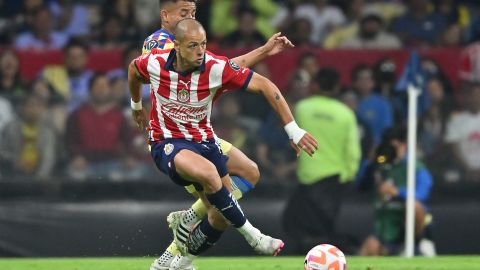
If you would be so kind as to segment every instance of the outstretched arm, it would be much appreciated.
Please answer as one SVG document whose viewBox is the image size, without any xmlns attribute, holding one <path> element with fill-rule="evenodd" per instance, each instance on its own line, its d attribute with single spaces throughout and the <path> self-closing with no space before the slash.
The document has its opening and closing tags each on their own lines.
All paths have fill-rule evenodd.
<svg viewBox="0 0 480 270">
<path fill-rule="evenodd" d="M 129 64 L 128 73 L 128 83 L 129 89 L 131 96 L 131 102 L 132 114 L 133 118 L 136 123 L 138 128 L 142 131 L 147 125 L 146 111 L 142 106 L 141 96 L 141 92 L 142 84 L 147 82 L 141 75 L 137 69 L 133 61 Z"/>
<path fill-rule="evenodd" d="M 255 65 L 263 60 L 267 57 L 277 54 L 288 48 L 293 48 L 294 46 L 289 39 L 284 36 L 280 36 L 281 34 L 280 32 L 275 34 L 262 46 L 256 49 L 245 54 L 232 59 L 235 63 L 243 67 L 251 67 Z"/>
<path fill-rule="evenodd" d="M 255 93 L 261 93 L 267 100 L 278 115 L 283 124 L 284 124 L 285 130 L 295 145 L 295 149 L 298 153 L 297 145 L 311 156 L 312 156 L 318 147 L 318 144 L 315 138 L 303 129 L 299 128 L 295 121 L 287 103 L 277 86 L 266 78 L 258 74 L 254 73 L 247 87 L 248 90 Z"/>
</svg>

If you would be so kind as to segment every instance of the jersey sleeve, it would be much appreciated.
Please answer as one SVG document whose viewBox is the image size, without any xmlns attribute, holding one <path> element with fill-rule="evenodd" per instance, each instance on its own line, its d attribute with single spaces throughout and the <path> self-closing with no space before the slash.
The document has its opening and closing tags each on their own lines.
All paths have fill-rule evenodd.
<svg viewBox="0 0 480 270">
<path fill-rule="evenodd" d="M 161 35 L 156 36 L 152 34 L 144 40 L 144 43 L 142 49 L 142 54 L 153 53 L 157 52 L 155 51 L 161 50 L 170 49 L 174 47 L 173 41 L 169 38 L 165 36 Z"/>
<path fill-rule="evenodd" d="M 224 91 L 235 90 L 245 90 L 248 85 L 252 76 L 253 76 L 253 71 L 248 68 L 241 67 L 228 58 L 223 71 L 222 78 L 222 88 Z"/>
<path fill-rule="evenodd" d="M 144 79 L 149 80 L 150 80 L 150 78 L 148 70 L 148 63 L 151 56 L 151 53 L 147 53 L 140 56 L 133 60 L 136 67 L 138 71 Z"/>
</svg>

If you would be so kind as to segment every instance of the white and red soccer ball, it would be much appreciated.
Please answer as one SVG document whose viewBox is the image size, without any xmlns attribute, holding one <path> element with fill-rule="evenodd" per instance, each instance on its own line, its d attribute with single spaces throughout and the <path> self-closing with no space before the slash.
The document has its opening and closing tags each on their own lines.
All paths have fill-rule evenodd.
<svg viewBox="0 0 480 270">
<path fill-rule="evenodd" d="M 342 251 L 336 247 L 332 245 L 326 244 L 322 244 L 314 247 L 309 251 L 305 258 L 304 265 L 304 270 L 346 270 L 346 260 L 344 255 Z"/>
</svg>

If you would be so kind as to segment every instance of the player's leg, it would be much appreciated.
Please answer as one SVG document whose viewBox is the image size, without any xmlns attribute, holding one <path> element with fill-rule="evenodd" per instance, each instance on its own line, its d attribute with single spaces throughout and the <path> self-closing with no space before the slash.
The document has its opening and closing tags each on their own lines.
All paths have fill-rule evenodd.
<svg viewBox="0 0 480 270">
<path fill-rule="evenodd" d="M 175 157 L 172 166 L 177 174 L 184 179 L 193 179 L 192 182 L 201 184 L 205 193 L 208 202 L 218 210 L 222 216 L 226 218 L 245 238 L 256 251 L 263 254 L 276 254 L 283 246 L 283 242 L 264 235 L 257 229 L 250 224 L 241 209 L 238 203 L 223 183 L 229 183 L 230 181 L 225 162 L 225 158 L 216 144 L 212 142 L 202 145 L 201 156 L 193 152 L 181 150 Z M 182 245 L 181 241 L 177 241 L 177 245 L 182 252 L 186 251 Z M 215 229 L 207 221 L 205 226 Z M 182 238 L 177 236 L 176 240 Z"/>
<path fill-rule="evenodd" d="M 242 198 L 244 194 L 251 190 L 258 183 L 260 174 L 256 163 L 249 159 L 245 154 L 228 142 L 220 139 L 220 144 L 222 152 L 228 156 L 227 169 L 230 175 L 231 183 L 227 184 L 232 188 L 229 189 L 236 199 L 238 200 Z M 171 213 L 169 220 L 173 220 L 179 218 L 185 218 L 184 222 L 190 226 L 194 225 L 205 217 L 207 209 L 202 200 L 198 199 L 186 212 L 180 211 Z M 194 194 L 195 190 L 192 186 L 185 187 L 189 193 Z"/>
<path fill-rule="evenodd" d="M 248 158 L 245 154 L 228 142 L 223 140 L 220 140 L 221 149 L 224 154 L 228 155 L 227 168 L 231 174 L 242 175 L 240 176 L 231 176 L 231 192 L 237 200 L 241 199 L 243 195 L 253 188 L 258 183 L 260 175 L 257 164 Z M 185 211 L 179 211 L 170 213 L 167 219 L 170 227 L 174 226 L 173 224 L 183 219 L 183 223 L 190 227 L 195 225 L 203 219 L 207 213 L 207 208 L 200 198 L 196 195 L 196 191 L 193 185 L 184 187 L 189 193 L 198 198 L 196 202 L 192 204 L 190 208 Z M 159 258 L 155 259 L 150 270 L 161 270 L 163 267 L 168 268 L 175 256 L 179 256 L 179 252 L 175 242 L 173 240 L 169 246 Z"/>
<path fill-rule="evenodd" d="M 235 176 L 242 178 L 248 182 L 243 181 L 241 190 L 243 194 L 247 192 L 253 188 L 258 182 L 260 177 L 260 173 L 257 164 L 246 156 L 243 152 L 234 146 L 230 143 L 224 140 L 220 140 L 221 149 L 223 153 L 229 157 L 227 164 L 227 168 L 230 175 Z M 234 183 L 238 182 L 234 178 Z M 249 185 L 244 188 L 243 185 Z"/>
<path fill-rule="evenodd" d="M 235 197 L 238 200 L 242 198 L 244 194 L 251 190 L 258 183 L 260 175 L 257 164 L 248 158 L 245 154 L 228 142 L 220 139 L 220 146 L 223 153 L 228 156 L 227 169 L 231 177 L 230 191 Z M 201 200 L 199 198 L 187 211 L 186 215 L 183 215 L 187 218 L 186 222 L 193 225 L 203 219 L 207 213 L 207 209 Z M 191 190 L 191 186 L 186 189 L 191 193 L 196 190 Z M 177 217 L 182 213 L 178 211 L 175 215 Z"/>
</svg>

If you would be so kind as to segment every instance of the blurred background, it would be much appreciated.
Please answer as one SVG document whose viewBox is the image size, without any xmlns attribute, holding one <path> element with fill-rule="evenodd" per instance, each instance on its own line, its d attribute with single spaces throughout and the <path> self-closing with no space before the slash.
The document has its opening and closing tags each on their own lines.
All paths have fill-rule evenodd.
<svg viewBox="0 0 480 270">
<path fill-rule="evenodd" d="M 0 256 L 151 256 L 161 253 L 171 239 L 165 220 L 170 211 L 188 208 L 193 199 L 156 169 L 147 151 L 145 134 L 138 132 L 131 118 L 126 69 L 131 60 L 140 55 L 144 39 L 160 27 L 159 4 L 157 0 L 0 0 Z M 480 2 L 473 0 L 247 0 L 198 0 L 196 17 L 205 26 L 209 40 L 208 50 L 231 57 L 238 56 L 264 44 L 272 34 L 281 30 L 297 47 L 269 58 L 252 69 L 276 82 L 293 109 L 296 103 L 311 96 L 313 78 L 322 67 L 334 68 L 339 74 L 341 90 L 336 98 L 355 112 L 361 143 L 362 164 L 356 177 L 347 184 L 334 226 L 340 237 L 329 240 L 350 254 L 356 254 L 365 238 L 374 231 L 374 188 L 364 188 L 364 169 L 374 160 L 385 129 L 406 123 L 406 93 L 394 90 L 412 49 L 417 49 L 421 58 L 423 86 L 418 115 L 418 155 L 432 175 L 433 182 L 428 203 L 433 219 L 431 237 L 439 254 L 465 254 L 480 253 L 480 103 Z M 231 142 L 258 164 L 261 174 L 260 183 L 241 202 L 250 218 L 265 231 L 277 236 L 285 236 L 282 220 L 284 208 L 298 182 L 296 159 L 281 125 L 266 101 L 260 96 L 234 92 L 223 96 L 216 104 L 212 118 L 218 136 Z M 222 255 L 242 255 L 253 254 L 236 233 L 229 232 L 209 254 Z M 148 99 L 148 86 L 144 86 L 144 100 Z M 286 254 L 298 253 L 296 249 L 287 249 Z"/>
</svg>

